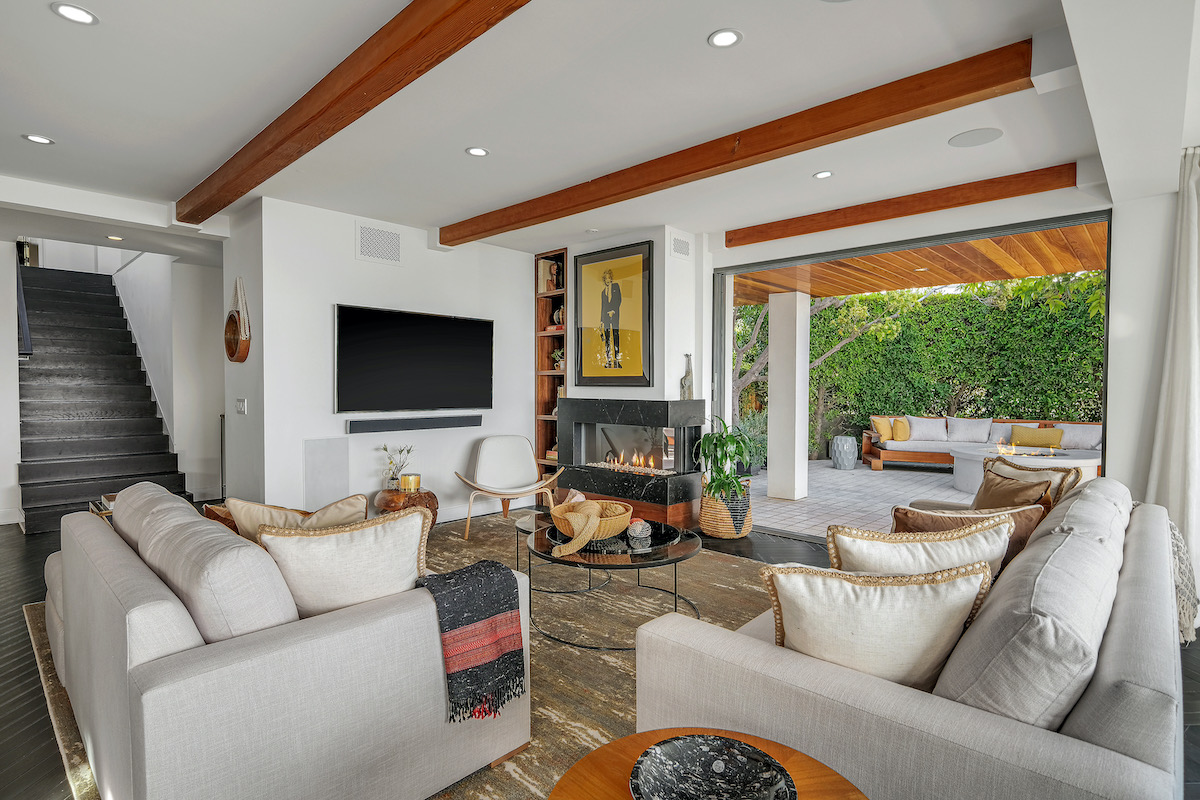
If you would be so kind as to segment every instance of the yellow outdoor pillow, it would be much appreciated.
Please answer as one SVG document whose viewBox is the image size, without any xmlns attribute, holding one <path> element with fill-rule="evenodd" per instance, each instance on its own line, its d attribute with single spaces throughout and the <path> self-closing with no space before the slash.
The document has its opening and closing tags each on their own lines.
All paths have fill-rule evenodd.
<svg viewBox="0 0 1200 800">
<path fill-rule="evenodd" d="M 873 428 L 879 436 L 879 441 L 884 442 L 892 440 L 893 436 L 892 418 L 872 416 L 870 420 Z"/>
<path fill-rule="evenodd" d="M 906 418 L 897 418 L 892 421 L 892 433 L 895 441 L 909 441 L 911 433 L 910 427 Z"/>
<path fill-rule="evenodd" d="M 1040 447 L 1059 448 L 1061 445 L 1063 430 L 1058 428 L 1035 428 L 1017 425 L 1012 425 L 1011 444 L 1015 446 Z"/>
</svg>

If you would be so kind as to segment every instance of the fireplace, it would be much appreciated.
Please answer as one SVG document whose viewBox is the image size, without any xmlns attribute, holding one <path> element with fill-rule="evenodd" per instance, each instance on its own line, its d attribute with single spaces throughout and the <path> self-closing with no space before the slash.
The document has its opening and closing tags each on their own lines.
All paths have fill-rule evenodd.
<svg viewBox="0 0 1200 800">
<path fill-rule="evenodd" d="M 577 489 L 589 497 L 624 500 L 634 506 L 634 515 L 682 527 L 694 527 L 698 522 L 701 481 L 693 450 L 705 420 L 705 401 L 625 400 L 561 398 L 558 405 L 558 461 L 564 470 L 557 483 L 560 488 Z"/>
</svg>

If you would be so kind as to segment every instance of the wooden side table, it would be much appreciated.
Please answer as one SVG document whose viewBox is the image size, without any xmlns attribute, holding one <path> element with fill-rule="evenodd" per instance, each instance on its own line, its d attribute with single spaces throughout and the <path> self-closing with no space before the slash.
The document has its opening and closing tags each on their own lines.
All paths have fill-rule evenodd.
<svg viewBox="0 0 1200 800">
<path fill-rule="evenodd" d="M 374 506 L 382 513 L 391 513 L 414 507 L 422 507 L 428 509 L 432 516 L 432 524 L 436 524 L 437 520 L 438 502 L 436 495 L 431 491 L 424 489 L 413 491 L 385 490 L 380 491 L 374 498 Z"/>
<path fill-rule="evenodd" d="M 549 795 L 549 800 L 630 800 L 629 778 L 637 759 L 652 745 L 673 737 L 695 734 L 717 735 L 739 740 L 758 748 L 776 759 L 791 775 L 799 797 L 809 800 L 866 800 L 865 796 L 844 777 L 815 759 L 779 743 L 746 734 L 706 728 L 669 728 L 638 733 L 612 741 L 582 758 L 566 772 Z"/>
</svg>

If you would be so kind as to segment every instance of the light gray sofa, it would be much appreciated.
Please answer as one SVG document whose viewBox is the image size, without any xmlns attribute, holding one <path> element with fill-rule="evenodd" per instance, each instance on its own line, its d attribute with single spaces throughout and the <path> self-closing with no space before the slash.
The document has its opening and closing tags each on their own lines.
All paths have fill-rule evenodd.
<svg viewBox="0 0 1200 800">
<path fill-rule="evenodd" d="M 285 583 L 266 551 L 196 513 L 185 501 L 149 484 L 138 484 L 117 496 L 113 527 L 90 513 L 70 514 L 62 520 L 62 550 L 47 561 L 47 624 L 55 666 L 68 692 L 102 797 L 126 800 L 224 800 L 272 798 L 424 798 L 527 744 L 530 738 L 529 694 L 507 704 L 499 718 L 447 724 L 446 679 L 434 601 L 426 589 L 416 589 L 300 620 Z M 528 594 L 525 576 L 517 574 L 528 676 Z"/>
<path fill-rule="evenodd" d="M 991 601 L 1032 579 L 1038 593 L 1048 590 L 1066 598 L 1082 593 L 1082 605 L 1103 608 L 1105 590 L 1076 583 L 1069 557 L 1053 569 L 1040 566 L 1040 555 L 1067 554 L 1072 540 L 1096 518 L 1095 510 L 1074 503 L 1108 503 L 1122 492 L 1123 547 L 1117 548 L 1107 529 L 1088 533 L 1110 551 L 1116 591 L 1107 591 L 1113 608 L 1094 659 L 1095 672 L 1057 731 L 1046 729 L 940 696 L 942 681 L 931 695 L 774 645 L 774 616 L 769 611 L 735 632 L 673 613 L 643 625 L 637 635 L 637 730 L 680 726 L 704 726 L 740 731 L 776 740 L 820 760 L 845 776 L 872 800 L 909 800 L 913 798 L 1120 798 L 1124 800 L 1183 797 L 1182 692 L 1170 536 L 1165 508 L 1144 504 L 1129 512 L 1128 492 L 1114 480 L 1101 478 L 1069 494 L 1034 533 L 1029 545 L 999 576 L 974 625 L 980 625 Z M 995 644 L 969 639 L 973 625 L 951 656 L 942 679 L 958 659 L 966 661 Z M 1064 636 L 1045 652 L 1049 672 L 1062 666 L 1064 649 L 1078 646 L 1073 636 Z M 1021 683 L 1021 701 L 1039 695 L 1039 687 Z"/>
</svg>

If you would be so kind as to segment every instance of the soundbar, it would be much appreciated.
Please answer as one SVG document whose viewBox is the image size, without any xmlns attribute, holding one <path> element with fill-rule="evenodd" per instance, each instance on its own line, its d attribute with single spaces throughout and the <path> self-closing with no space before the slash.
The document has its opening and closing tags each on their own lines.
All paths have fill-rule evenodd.
<svg viewBox="0 0 1200 800">
<path fill-rule="evenodd" d="M 347 434 L 368 433 L 464 427 L 477 427 L 482 425 L 482 415 L 459 415 L 456 416 L 407 417 L 382 419 L 359 419 L 347 421 Z"/>
</svg>

